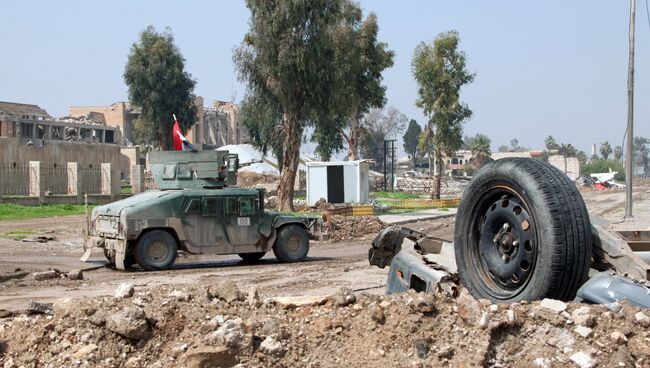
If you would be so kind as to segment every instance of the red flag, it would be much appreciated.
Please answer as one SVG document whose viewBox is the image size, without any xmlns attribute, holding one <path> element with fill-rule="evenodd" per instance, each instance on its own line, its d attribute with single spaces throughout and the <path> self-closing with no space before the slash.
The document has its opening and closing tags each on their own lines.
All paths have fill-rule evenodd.
<svg viewBox="0 0 650 368">
<path fill-rule="evenodd" d="M 173 116 L 174 120 L 173 133 L 173 139 L 174 149 L 179 151 L 183 149 L 183 145 L 181 137 L 185 138 L 184 137 L 181 130 L 178 122 L 176 118 L 175 113 Z"/>
</svg>

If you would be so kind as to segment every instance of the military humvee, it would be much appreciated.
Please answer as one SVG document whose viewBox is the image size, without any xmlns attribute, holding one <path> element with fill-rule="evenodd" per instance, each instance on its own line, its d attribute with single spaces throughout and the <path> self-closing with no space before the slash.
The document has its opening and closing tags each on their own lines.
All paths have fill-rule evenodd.
<svg viewBox="0 0 650 368">
<path fill-rule="evenodd" d="M 157 270 L 169 268 L 175 261 L 179 249 L 192 254 L 237 254 L 245 261 L 257 260 L 272 249 L 277 259 L 282 262 L 293 262 L 305 259 L 309 249 L 309 240 L 319 222 L 317 218 L 287 216 L 264 210 L 264 190 L 235 188 L 237 171 L 240 165 L 237 155 L 222 151 L 163 151 L 150 154 L 151 172 L 159 189 L 144 192 L 116 202 L 94 208 L 88 224 L 83 261 L 87 260 L 94 246 L 103 248 L 106 258 L 118 269 L 123 270 L 136 263 L 146 270 Z"/>
</svg>

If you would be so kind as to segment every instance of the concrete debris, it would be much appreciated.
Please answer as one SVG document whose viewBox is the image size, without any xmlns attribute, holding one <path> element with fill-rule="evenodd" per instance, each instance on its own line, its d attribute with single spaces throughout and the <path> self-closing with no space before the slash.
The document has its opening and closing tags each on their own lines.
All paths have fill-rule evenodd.
<svg viewBox="0 0 650 368">
<path fill-rule="evenodd" d="M 225 367 L 232 367 L 238 364 L 238 361 L 235 354 L 227 347 L 205 347 L 189 351 L 186 355 L 185 360 L 185 364 L 188 368 Z"/>
<path fill-rule="evenodd" d="M 580 307 L 574 310 L 571 314 L 571 318 L 576 324 L 581 325 L 588 327 L 592 327 L 595 323 L 595 318 L 591 312 L 590 308 L 586 306 Z"/>
<path fill-rule="evenodd" d="M 66 275 L 68 279 L 73 280 L 80 280 L 84 279 L 82 270 L 72 270 L 74 271 L 69 271 Z"/>
<path fill-rule="evenodd" d="M 339 291 L 335 294 L 334 299 L 336 305 L 341 306 L 346 306 L 352 304 L 356 302 L 356 297 L 353 291 L 346 287 L 344 287 L 339 289 Z"/>
<path fill-rule="evenodd" d="M 627 343 L 627 337 L 622 332 L 618 331 L 615 331 L 610 334 L 610 338 L 616 343 L 619 344 L 623 344 Z"/>
<path fill-rule="evenodd" d="M 592 329 L 591 328 L 580 325 L 573 330 L 577 333 L 577 334 L 584 338 L 586 338 L 591 335 L 592 331 Z"/>
<path fill-rule="evenodd" d="M 241 318 L 237 318 L 237 319 L 225 321 L 215 332 L 213 336 L 219 342 L 229 347 L 237 349 L 242 345 L 244 337 L 243 322 Z"/>
<path fill-rule="evenodd" d="M 224 282 L 220 284 L 216 287 L 211 287 L 207 289 L 208 296 L 211 300 L 217 298 L 225 301 L 231 303 L 237 301 L 241 301 L 245 299 L 245 296 L 241 292 L 234 281 L 229 280 Z"/>
<path fill-rule="evenodd" d="M 281 355 L 283 351 L 283 347 L 281 343 L 271 336 L 269 336 L 264 339 L 260 345 L 260 350 L 268 355 L 272 355 L 276 356 Z"/>
<path fill-rule="evenodd" d="M 54 279 L 59 277 L 59 272 L 56 270 L 49 270 L 51 271 L 37 272 L 32 274 L 34 280 L 39 281 L 49 280 Z"/>
<path fill-rule="evenodd" d="M 587 352 L 580 351 L 575 353 L 570 356 L 570 360 L 572 361 L 580 367 L 583 368 L 591 368 L 595 366 L 596 366 L 597 362 L 594 358 L 591 353 Z"/>
<path fill-rule="evenodd" d="M 262 303 L 260 299 L 259 294 L 257 287 L 252 286 L 249 290 L 248 295 L 248 300 L 249 306 L 256 308 L 261 307 Z"/>
<path fill-rule="evenodd" d="M 106 326 L 108 330 L 131 340 L 141 340 L 149 336 L 149 325 L 144 311 L 138 307 L 132 306 L 124 309 L 113 314 L 108 318 Z"/>
<path fill-rule="evenodd" d="M 482 314 L 478 324 L 480 328 L 485 329 L 489 326 L 490 319 L 489 314 L 488 312 L 483 312 L 483 314 Z"/>
<path fill-rule="evenodd" d="M 482 310 L 481 306 L 477 300 L 466 290 L 468 289 L 462 288 L 457 299 L 458 310 L 458 314 L 461 319 L 466 323 L 473 324 L 477 322 L 480 318 L 482 314 Z"/>
<path fill-rule="evenodd" d="M 325 303 L 329 298 L 328 296 L 297 296 L 295 297 L 279 297 L 273 298 L 273 302 L 277 305 L 284 309 L 289 309 L 301 307 L 310 306 L 321 305 Z"/>
<path fill-rule="evenodd" d="M 418 313 L 427 314 L 435 312 L 435 299 L 432 294 L 424 293 L 419 293 L 416 297 L 407 301 L 408 306 L 415 312 L 420 312 Z"/>
<path fill-rule="evenodd" d="M 114 294 L 114 297 L 118 299 L 131 298 L 134 294 L 134 287 L 132 284 L 126 283 L 121 283 L 117 288 Z"/>
<path fill-rule="evenodd" d="M 650 317 L 644 313 L 640 311 L 636 313 L 635 314 L 635 320 L 642 326 L 648 328 L 646 327 L 650 327 Z"/>
<path fill-rule="evenodd" d="M 554 313 L 559 314 L 567 309 L 567 305 L 563 302 L 558 300 L 546 298 L 540 302 L 540 307 L 544 309 L 548 310 Z"/>
<path fill-rule="evenodd" d="M 27 310 L 29 313 L 36 314 L 42 314 L 51 315 L 55 314 L 53 309 L 52 304 L 48 303 L 30 302 L 28 305 Z"/>
</svg>

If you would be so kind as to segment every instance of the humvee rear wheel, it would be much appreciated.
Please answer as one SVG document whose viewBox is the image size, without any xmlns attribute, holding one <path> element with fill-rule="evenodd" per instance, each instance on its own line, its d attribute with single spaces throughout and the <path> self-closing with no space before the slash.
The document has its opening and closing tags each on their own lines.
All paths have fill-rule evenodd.
<svg viewBox="0 0 650 368">
<path fill-rule="evenodd" d="M 267 252 L 257 252 L 253 253 L 241 253 L 237 255 L 245 262 L 253 262 L 258 260 L 262 258 L 266 253 Z"/>
<path fill-rule="evenodd" d="M 309 240 L 307 232 L 305 229 L 297 225 L 288 225 L 281 228 L 277 238 L 273 247 L 273 251 L 277 259 L 282 262 L 295 262 L 303 260 L 306 258 L 309 248 Z"/>
<path fill-rule="evenodd" d="M 136 261 L 144 270 L 160 270 L 169 268 L 175 261 L 177 254 L 177 245 L 173 236 L 167 232 L 162 230 L 153 230 L 143 235 L 138 242 L 133 252 Z"/>
<path fill-rule="evenodd" d="M 548 298 L 567 300 L 574 298 L 577 290 L 586 279 L 590 266 L 592 243 L 590 221 L 582 197 L 568 177 L 551 165 L 535 159 L 513 158 L 498 160 L 483 167 L 465 189 L 457 214 L 455 232 L 455 253 L 458 270 L 462 283 L 476 297 L 489 299 L 495 302 L 510 302 Z"/>
</svg>

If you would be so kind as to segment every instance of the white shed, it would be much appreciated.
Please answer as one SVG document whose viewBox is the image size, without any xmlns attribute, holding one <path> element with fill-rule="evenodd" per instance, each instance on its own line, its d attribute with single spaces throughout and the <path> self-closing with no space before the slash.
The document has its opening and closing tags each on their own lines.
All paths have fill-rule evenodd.
<svg viewBox="0 0 650 368">
<path fill-rule="evenodd" d="M 311 162 L 307 163 L 307 198 L 308 205 L 314 205 L 320 198 L 324 198 L 330 203 L 367 203 L 369 198 L 369 162 L 362 160 L 360 161 L 318 162 Z"/>
</svg>

